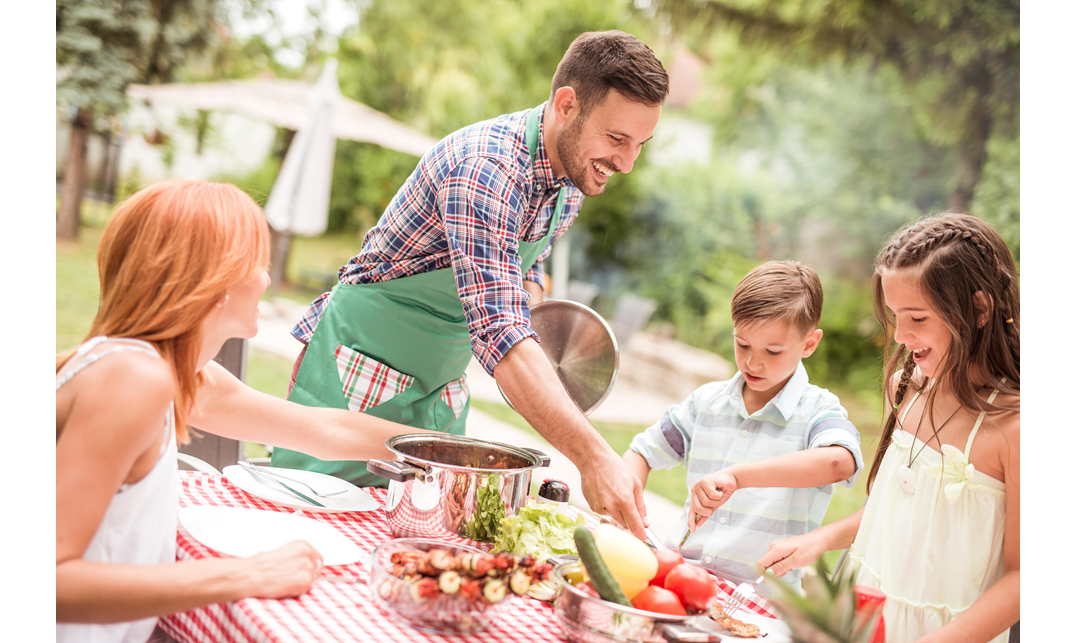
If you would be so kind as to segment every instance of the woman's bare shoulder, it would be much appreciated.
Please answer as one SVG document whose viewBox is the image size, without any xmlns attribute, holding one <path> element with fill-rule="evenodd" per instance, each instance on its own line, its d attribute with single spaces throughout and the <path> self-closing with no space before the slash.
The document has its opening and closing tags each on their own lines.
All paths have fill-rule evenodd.
<svg viewBox="0 0 1076 643">
<path fill-rule="evenodd" d="M 134 351 L 117 351 L 98 361 L 78 373 L 57 392 L 57 418 L 60 425 L 69 426 L 72 419 L 80 420 L 75 425 L 89 424 L 100 427 L 108 425 L 117 430 L 125 426 L 137 432 L 141 431 L 140 427 L 160 427 L 156 419 L 163 416 L 174 396 L 174 382 L 169 364 L 159 357 Z M 66 429 L 58 426 L 58 433 Z"/>
<path fill-rule="evenodd" d="M 81 378 L 86 385 L 98 387 L 130 387 L 146 393 L 155 390 L 171 393 L 174 387 L 170 365 L 160 357 L 136 351 L 118 351 L 109 355 L 73 378 L 72 383 Z"/>
</svg>

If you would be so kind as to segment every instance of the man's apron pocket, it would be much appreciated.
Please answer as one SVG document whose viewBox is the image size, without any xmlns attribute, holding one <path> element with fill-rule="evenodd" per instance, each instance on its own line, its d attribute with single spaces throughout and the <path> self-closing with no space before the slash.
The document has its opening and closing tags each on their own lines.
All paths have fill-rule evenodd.
<svg viewBox="0 0 1076 643">
<path fill-rule="evenodd" d="M 411 387 L 415 378 L 392 369 L 342 344 L 337 346 L 335 353 L 336 362 L 344 396 L 350 410 L 360 412 L 389 400 Z"/>
<path fill-rule="evenodd" d="M 469 391 L 466 382 L 466 375 L 445 385 L 441 393 L 440 398 L 450 407 L 457 418 L 460 416 L 469 397 Z"/>
</svg>

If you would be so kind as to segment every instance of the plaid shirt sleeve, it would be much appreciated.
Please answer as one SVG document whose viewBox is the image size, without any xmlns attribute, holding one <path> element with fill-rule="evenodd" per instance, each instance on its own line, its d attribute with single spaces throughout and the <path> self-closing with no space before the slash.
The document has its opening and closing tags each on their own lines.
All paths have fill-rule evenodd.
<svg viewBox="0 0 1076 643">
<path fill-rule="evenodd" d="M 544 270 L 542 261 L 538 260 L 533 265 L 523 276 L 523 280 L 533 282 L 544 288 Z"/>
<path fill-rule="evenodd" d="M 502 357 L 520 340 L 538 336 L 529 326 L 528 295 L 522 286 L 523 274 L 518 253 L 519 224 L 527 208 L 525 196 L 513 172 L 499 161 L 486 157 L 467 158 L 452 170 L 442 183 L 438 194 L 439 208 L 444 214 L 445 231 L 459 294 L 470 332 L 473 353 L 490 376 Z"/>
</svg>

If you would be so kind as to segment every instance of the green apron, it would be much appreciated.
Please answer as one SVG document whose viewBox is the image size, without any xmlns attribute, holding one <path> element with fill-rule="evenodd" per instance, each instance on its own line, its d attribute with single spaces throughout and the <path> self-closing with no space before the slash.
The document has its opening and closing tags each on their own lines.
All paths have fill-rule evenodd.
<svg viewBox="0 0 1076 643">
<path fill-rule="evenodd" d="M 289 400 L 308 406 L 349 409 L 337 363 L 336 349 L 349 350 L 414 379 L 408 386 L 386 401 L 364 409 L 364 413 L 410 426 L 463 435 L 469 407 L 469 397 L 458 417 L 441 395 L 445 388 L 461 380 L 472 354 L 467 323 L 456 285 L 454 271 L 450 267 L 382 282 L 363 284 L 336 284 L 308 345 Z M 271 466 L 311 470 L 340 477 L 359 486 L 386 486 L 388 481 L 367 471 L 364 461 L 324 461 L 296 451 L 276 447 L 272 452 Z M 535 243 L 518 242 L 521 271 L 525 272 L 548 246 L 562 214 L 566 193 L 561 187 L 547 235 Z M 542 112 L 535 107 L 526 118 L 526 141 L 534 168 Z"/>
</svg>

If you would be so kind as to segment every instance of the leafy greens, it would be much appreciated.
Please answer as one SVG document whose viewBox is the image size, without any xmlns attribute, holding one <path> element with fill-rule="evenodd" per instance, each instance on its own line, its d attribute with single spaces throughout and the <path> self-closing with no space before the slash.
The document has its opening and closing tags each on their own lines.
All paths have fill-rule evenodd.
<svg viewBox="0 0 1076 643">
<path fill-rule="evenodd" d="M 468 537 L 475 540 L 491 543 L 498 537 L 501 525 L 507 513 L 503 499 L 501 495 L 499 481 L 501 477 L 497 474 L 489 474 L 488 478 L 479 484 L 476 494 L 476 504 L 475 511 L 467 525 Z"/>
<path fill-rule="evenodd" d="M 506 551 L 521 555 L 531 554 L 540 562 L 553 555 L 560 554 L 577 554 L 573 536 L 575 527 L 586 522 L 581 512 L 574 521 L 558 509 L 558 505 L 539 502 L 522 507 L 517 515 L 507 516 L 501 523 L 500 535 L 496 539 L 494 551 Z"/>
</svg>

